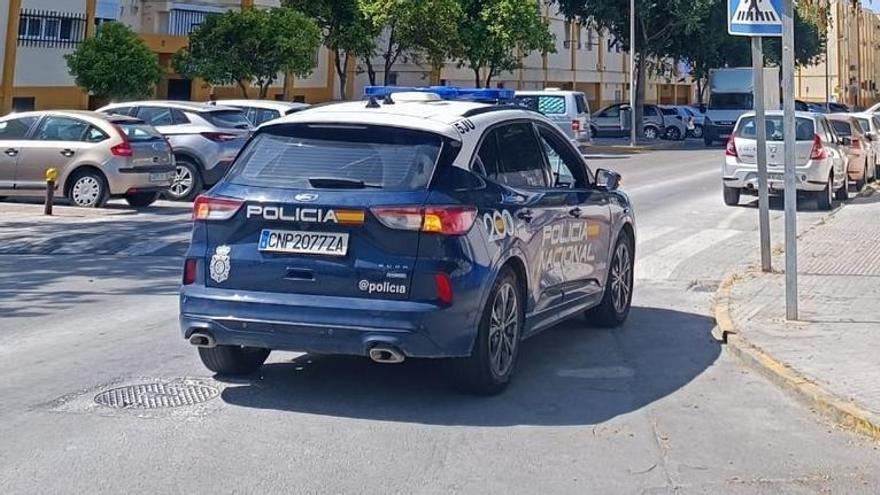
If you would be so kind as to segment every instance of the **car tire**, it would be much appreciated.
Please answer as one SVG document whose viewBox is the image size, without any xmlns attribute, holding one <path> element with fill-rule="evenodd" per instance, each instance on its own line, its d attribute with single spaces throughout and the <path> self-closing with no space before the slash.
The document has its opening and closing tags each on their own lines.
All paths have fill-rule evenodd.
<svg viewBox="0 0 880 495">
<path fill-rule="evenodd" d="M 86 169 L 75 173 L 69 180 L 69 185 L 67 193 L 67 197 L 74 206 L 86 208 L 99 208 L 103 206 L 109 198 L 109 193 L 107 183 L 105 177 L 99 171 Z"/>
<path fill-rule="evenodd" d="M 613 328 L 622 325 L 627 318 L 631 307 L 634 283 L 634 241 L 626 231 L 622 231 L 619 236 L 615 245 L 606 280 L 603 297 L 599 304 L 585 312 L 585 316 L 589 324 L 605 328 Z"/>
<path fill-rule="evenodd" d="M 692 137 L 696 138 L 694 139 L 699 139 L 703 138 L 703 127 L 700 125 L 695 125 L 694 129 L 691 132 Z"/>
<path fill-rule="evenodd" d="M 735 206 L 739 205 L 741 193 L 741 189 L 727 186 L 723 186 L 723 196 L 724 204 L 728 206 Z"/>
<path fill-rule="evenodd" d="M 215 373 L 233 375 L 241 375 L 253 373 L 261 367 L 271 352 L 269 349 L 228 345 L 217 345 L 213 348 L 202 347 L 198 349 L 201 361 L 207 368 Z"/>
<path fill-rule="evenodd" d="M 187 159 L 176 159 L 176 167 L 172 184 L 164 194 L 169 199 L 175 201 L 191 201 L 200 193 L 203 187 L 203 181 L 199 167 Z"/>
<path fill-rule="evenodd" d="M 125 198 L 129 205 L 133 207 L 147 207 L 153 204 L 158 198 L 159 193 L 153 192 L 142 192 L 138 193 L 127 194 Z"/>
<path fill-rule="evenodd" d="M 666 129 L 666 137 L 667 139 L 675 141 L 683 139 L 681 131 L 677 127 L 671 126 Z"/>
<path fill-rule="evenodd" d="M 833 201 L 834 193 L 832 192 L 833 188 L 833 173 L 829 175 L 829 176 L 825 186 L 822 191 L 816 192 L 817 207 L 821 211 L 827 211 L 833 209 Z"/>
<path fill-rule="evenodd" d="M 839 201 L 844 201 L 849 199 L 849 179 L 848 174 L 844 174 L 844 183 L 839 189 L 835 191 L 834 198 Z"/>
<path fill-rule="evenodd" d="M 453 359 L 450 364 L 454 380 L 458 388 L 467 393 L 484 396 L 495 395 L 504 390 L 510 382 L 516 365 L 524 321 L 524 312 L 521 287 L 512 269 L 505 267 L 500 273 L 491 290 L 480 320 L 476 339 L 470 357 Z M 499 311 L 502 317 L 495 317 Z"/>
<path fill-rule="evenodd" d="M 865 186 L 867 182 L 868 175 L 867 174 L 867 165 L 863 170 L 862 178 L 858 180 L 856 180 L 854 185 L 856 189 L 855 193 L 856 192 L 860 192 Z"/>
<path fill-rule="evenodd" d="M 658 128 L 654 126 L 645 126 L 643 130 L 643 134 L 645 139 L 650 140 L 655 140 L 660 137 L 660 133 Z"/>
</svg>

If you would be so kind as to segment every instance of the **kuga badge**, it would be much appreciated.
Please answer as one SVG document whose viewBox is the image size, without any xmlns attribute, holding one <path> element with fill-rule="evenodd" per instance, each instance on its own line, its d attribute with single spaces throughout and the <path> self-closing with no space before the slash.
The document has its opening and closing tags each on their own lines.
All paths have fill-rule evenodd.
<svg viewBox="0 0 880 495">
<path fill-rule="evenodd" d="M 221 245 L 216 248 L 215 253 L 212 257 L 209 269 L 211 278 L 217 283 L 221 283 L 228 279 L 229 273 L 231 268 L 229 254 L 231 250 L 230 246 L 226 245 Z"/>
</svg>

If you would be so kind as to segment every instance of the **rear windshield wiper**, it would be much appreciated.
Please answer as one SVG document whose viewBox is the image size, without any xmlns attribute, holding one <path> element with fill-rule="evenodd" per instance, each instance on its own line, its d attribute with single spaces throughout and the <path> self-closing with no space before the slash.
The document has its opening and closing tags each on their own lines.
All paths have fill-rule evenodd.
<svg viewBox="0 0 880 495">
<path fill-rule="evenodd" d="M 310 186 L 317 188 L 357 189 L 370 188 L 376 188 L 381 189 L 382 185 L 367 183 L 361 180 L 341 178 L 318 177 L 308 178 Z"/>
</svg>

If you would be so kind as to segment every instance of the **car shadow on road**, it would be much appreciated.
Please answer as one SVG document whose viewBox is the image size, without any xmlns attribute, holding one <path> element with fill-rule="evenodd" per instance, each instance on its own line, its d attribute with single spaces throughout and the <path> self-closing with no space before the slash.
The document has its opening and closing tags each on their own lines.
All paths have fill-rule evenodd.
<svg viewBox="0 0 880 495">
<path fill-rule="evenodd" d="M 230 405 L 340 417 L 439 425 L 500 426 L 521 425 L 583 425 L 594 424 L 637 410 L 678 390 L 696 378 L 718 358 L 721 346 L 710 337 L 713 319 L 700 315 L 658 308 L 634 307 L 626 326 L 615 330 L 603 330 L 587 327 L 582 319 L 569 321 L 526 341 L 522 347 L 515 379 L 506 391 L 495 397 L 473 397 L 459 393 L 450 386 L 440 362 L 432 360 L 410 360 L 398 365 L 378 365 L 361 358 L 304 355 L 290 361 L 268 363 L 257 378 L 229 383 L 222 393 L 223 400 Z"/>
</svg>

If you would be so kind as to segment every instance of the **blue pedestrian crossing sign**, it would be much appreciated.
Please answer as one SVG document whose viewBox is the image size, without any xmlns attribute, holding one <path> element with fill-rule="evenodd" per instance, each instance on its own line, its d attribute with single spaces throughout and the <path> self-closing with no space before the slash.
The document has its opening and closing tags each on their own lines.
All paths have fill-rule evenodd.
<svg viewBox="0 0 880 495">
<path fill-rule="evenodd" d="M 782 18 L 782 0 L 728 0 L 728 31 L 730 35 L 752 36 L 781 37 L 783 29 Z"/>
</svg>

